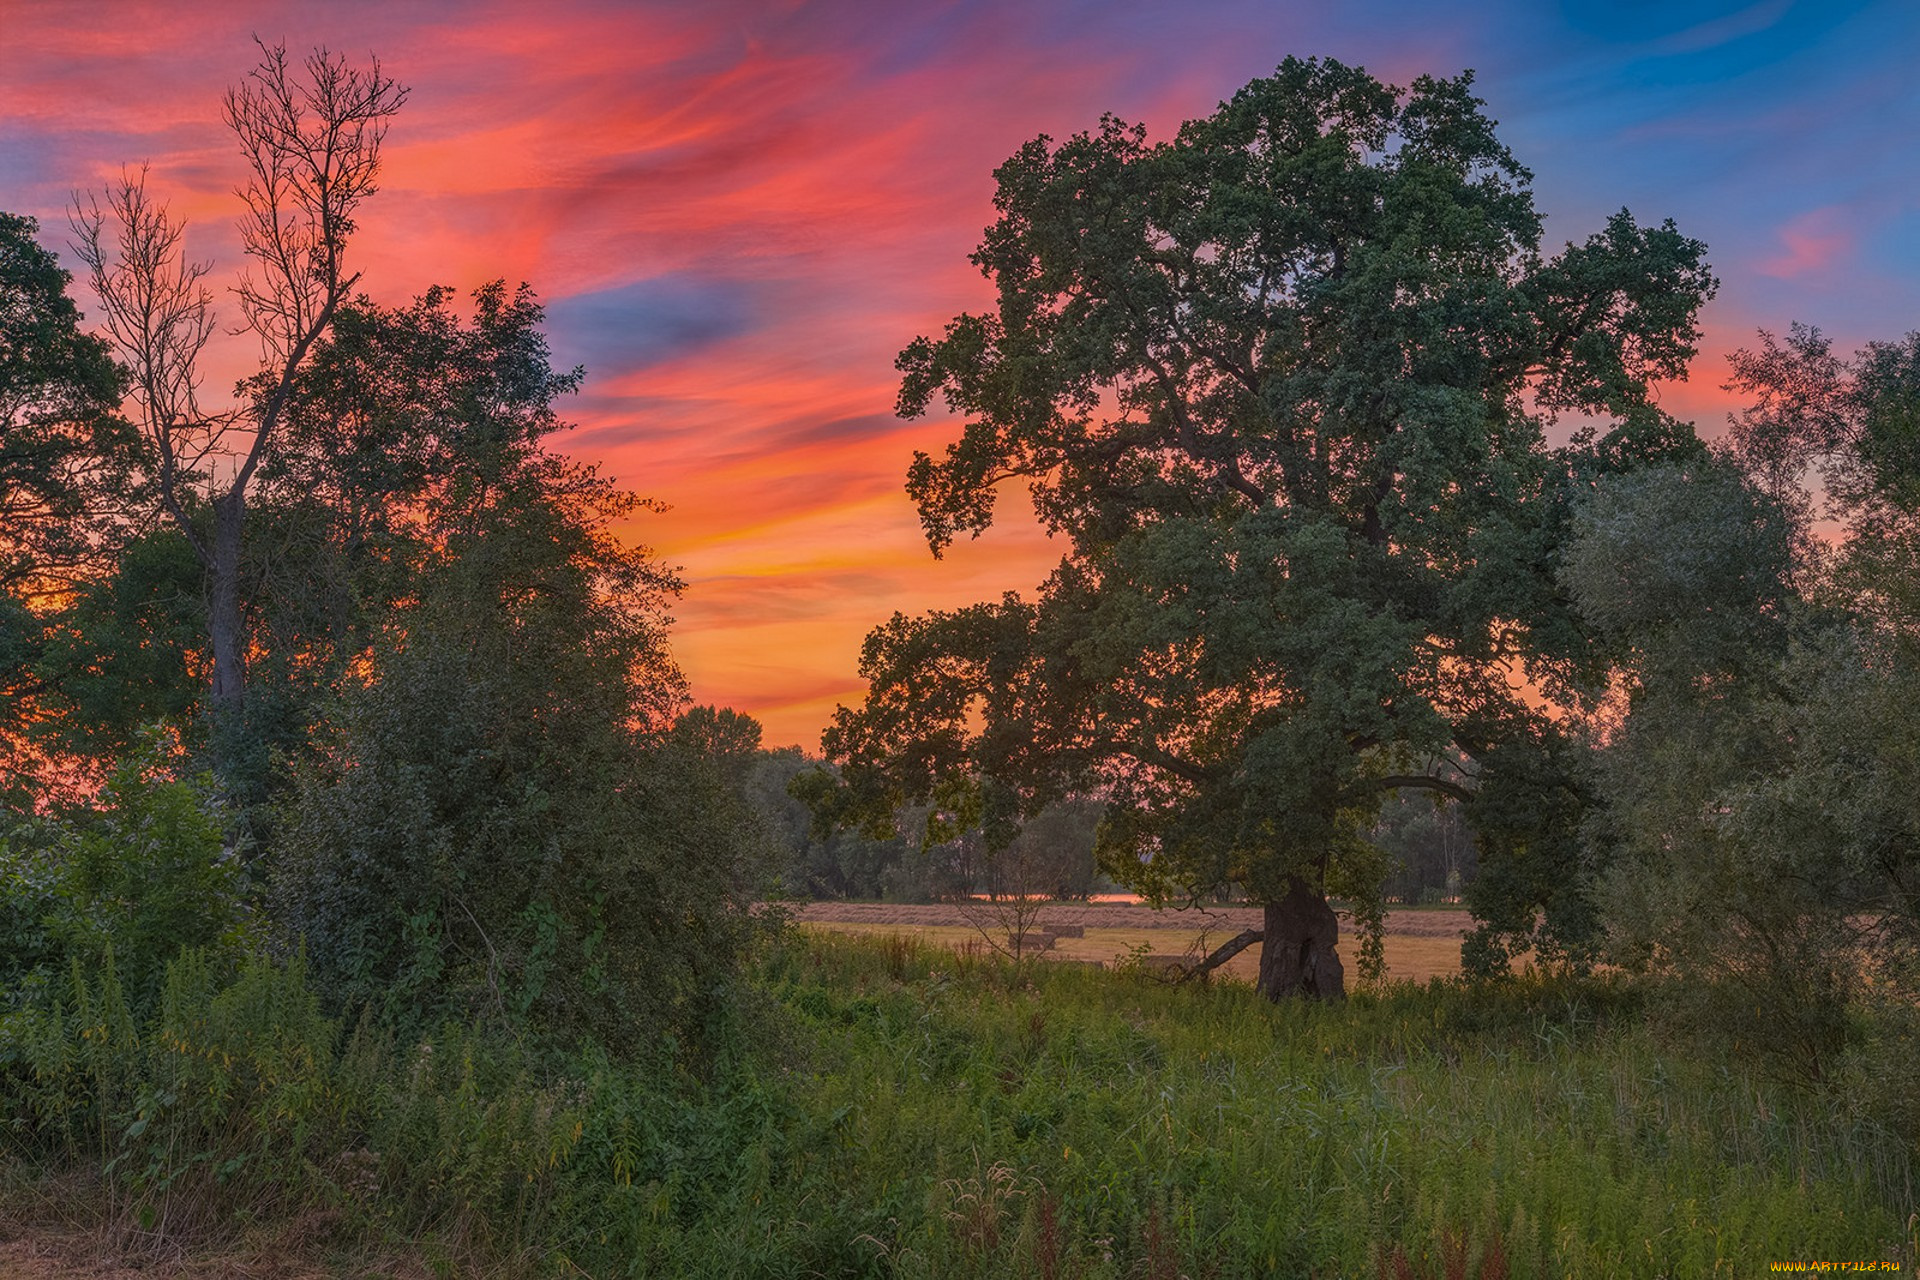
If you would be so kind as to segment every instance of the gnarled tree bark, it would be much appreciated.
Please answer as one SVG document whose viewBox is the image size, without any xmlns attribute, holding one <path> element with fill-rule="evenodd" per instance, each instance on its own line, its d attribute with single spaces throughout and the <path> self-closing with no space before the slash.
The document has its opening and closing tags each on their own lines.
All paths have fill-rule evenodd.
<svg viewBox="0 0 1920 1280">
<path fill-rule="evenodd" d="M 1265 924 L 1257 987 L 1261 994 L 1274 1001 L 1295 996 L 1333 1000 L 1344 998 L 1344 973 L 1336 948 L 1338 937 L 1338 918 L 1326 899 L 1299 876 L 1289 876 L 1287 893 L 1278 901 L 1265 903 Z"/>
</svg>

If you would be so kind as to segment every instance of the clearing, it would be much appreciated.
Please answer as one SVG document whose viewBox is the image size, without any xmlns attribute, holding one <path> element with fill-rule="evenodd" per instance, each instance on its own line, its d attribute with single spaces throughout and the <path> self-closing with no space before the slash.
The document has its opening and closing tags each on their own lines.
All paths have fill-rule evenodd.
<svg viewBox="0 0 1920 1280">
<path fill-rule="evenodd" d="M 1137 903 L 1049 903 L 1040 910 L 1035 930 L 1046 931 L 1062 926 L 1084 929 L 1083 937 L 1059 937 L 1043 955 L 1054 959 L 1109 964 L 1144 947 L 1154 957 L 1200 956 L 1246 929 L 1261 927 L 1262 911 L 1254 907 L 1155 908 Z M 839 902 L 814 902 L 794 910 L 795 923 L 842 933 L 877 935 L 900 933 L 930 945 L 952 948 L 982 943 L 982 935 L 957 905 L 913 905 Z M 1384 943 L 1388 979 L 1419 981 L 1460 973 L 1460 942 L 1472 926 L 1470 913 L 1458 908 L 1422 909 L 1391 910 L 1386 917 Z M 1230 961 L 1218 972 L 1251 982 L 1257 971 L 1259 949 L 1251 946 Z M 1357 945 L 1348 916 L 1343 912 L 1340 954 L 1350 981 L 1357 970 Z M 993 905 L 983 903 L 975 914 L 991 928 Z"/>
</svg>

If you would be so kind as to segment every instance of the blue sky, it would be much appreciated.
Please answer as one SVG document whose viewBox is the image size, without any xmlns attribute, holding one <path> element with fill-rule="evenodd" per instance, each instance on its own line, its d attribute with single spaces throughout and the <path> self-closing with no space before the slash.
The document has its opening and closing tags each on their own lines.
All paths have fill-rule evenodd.
<svg viewBox="0 0 1920 1280">
<path fill-rule="evenodd" d="M 1716 434 L 1730 405 L 1720 387 L 1727 354 L 1763 327 L 1815 323 L 1847 345 L 1920 327 L 1919 4 L 1700 0 L 1653 3 L 1127 3 L 1122 0 L 982 0 L 976 3 L 364 3 L 102 3 L 88 6 L 5 0 L 7 53 L 0 63 L 0 208 L 36 215 L 58 248 L 69 194 L 149 161 L 152 187 L 193 221 L 192 247 L 229 275 L 239 264 L 231 226 L 239 160 L 218 121 L 220 91 L 253 64 L 252 35 L 380 58 L 414 95 L 389 137 L 382 193 L 365 207 L 354 257 L 375 297 L 399 303 L 432 285 L 528 280 L 548 302 L 556 357 L 589 366 L 569 447 L 673 508 L 635 530 L 690 578 L 674 643 L 699 697 L 755 712 L 775 742 L 811 742 L 835 702 L 855 697 L 858 640 L 891 611 L 949 607 L 1035 584 L 1057 552 L 1017 523 L 931 562 L 901 482 L 913 449 L 939 449 L 953 424 L 893 421 L 893 356 L 909 339 L 988 299 L 966 256 L 991 216 L 992 168 L 1029 137 L 1087 129 L 1109 110 L 1165 135 L 1291 54 L 1338 57 L 1393 81 L 1471 69 L 1507 144 L 1532 171 L 1550 242 L 1584 238 L 1621 206 L 1704 240 L 1721 284 L 1691 382 L 1662 392 L 1666 405 Z M 220 355 L 239 371 L 244 343 Z"/>
</svg>

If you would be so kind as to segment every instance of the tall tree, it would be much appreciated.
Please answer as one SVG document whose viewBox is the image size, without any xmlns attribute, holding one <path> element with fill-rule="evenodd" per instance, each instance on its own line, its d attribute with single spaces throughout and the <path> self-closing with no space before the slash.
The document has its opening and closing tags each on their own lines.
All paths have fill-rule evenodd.
<svg viewBox="0 0 1920 1280">
<path fill-rule="evenodd" d="M 43 691 L 47 608 L 85 579 L 108 550 L 102 520 L 128 480 L 124 463 L 129 426 L 117 413 L 125 382 L 106 342 L 80 331 L 80 312 L 66 292 L 71 277 L 35 238 L 35 220 L 0 212 L 0 692 L 1 790 L 22 773 L 21 736 L 39 717 L 39 698 Z"/>
<path fill-rule="evenodd" d="M 146 194 L 144 172 L 126 175 L 106 193 L 105 209 L 94 197 L 73 210 L 77 247 L 101 300 L 107 332 L 132 371 L 133 397 L 159 503 L 191 545 L 206 571 L 211 711 L 231 734 L 244 713 L 248 643 L 243 567 L 250 485 L 281 447 L 284 419 L 299 372 L 359 279 L 346 269 L 345 254 L 359 204 L 376 189 L 382 140 L 407 94 L 373 62 L 364 71 L 323 50 L 290 67 L 284 46 L 261 45 L 262 61 L 225 99 L 224 114 L 247 165 L 241 238 L 253 267 L 234 288 L 245 327 L 260 343 L 262 367 L 242 388 L 241 404 L 212 413 L 201 406 L 199 358 L 216 327 L 212 296 L 206 282 L 211 266 L 185 256 L 184 224 Z"/>
<path fill-rule="evenodd" d="M 454 322 L 438 290 L 407 311 L 356 310 L 316 359 L 299 429 L 358 434 L 360 446 L 330 448 L 326 468 L 287 471 L 327 487 L 325 537 L 341 559 L 363 553 L 382 564 L 348 574 L 387 600 L 328 640 L 322 611 L 314 652 L 351 644 L 337 709 L 317 751 L 298 763 L 274 878 L 279 917 L 311 944 L 316 976 L 342 1004 L 371 1004 L 402 1020 L 481 1011 L 619 1045 L 639 1032 L 697 1031 L 747 936 L 765 850 L 739 787 L 757 746 L 758 726 L 745 717 L 701 708 L 680 717 L 685 685 L 665 646 L 666 607 L 681 585 L 671 571 L 613 534 L 642 501 L 541 446 L 554 421 L 549 400 L 573 381 L 548 369 L 531 298 L 483 288 L 472 324 Z"/>
<path fill-rule="evenodd" d="M 89 519 L 119 476 L 114 465 L 128 428 L 117 412 L 125 381 L 106 341 L 80 332 L 80 311 L 66 293 L 71 277 L 35 238 L 37 223 L 30 218 L 0 212 L 0 585 L 10 593 L 70 587 L 97 549 L 88 541 Z"/>
<path fill-rule="evenodd" d="M 1749 395 L 1751 404 L 1732 419 L 1731 451 L 1756 481 L 1799 519 L 1798 548 L 1804 567 L 1815 571 L 1808 585 L 1826 587 L 1841 602 L 1908 636 L 1920 636 L 1920 331 L 1894 341 L 1871 341 L 1850 356 L 1833 352 L 1831 341 L 1813 326 L 1792 325 L 1785 340 L 1762 330 L 1757 348 L 1735 352 L 1729 389 Z M 1840 524 L 1846 533 L 1823 584 L 1818 570 L 1828 558 L 1810 532 L 1813 520 L 1823 516 Z"/>
<path fill-rule="evenodd" d="M 1193 894 L 1233 880 L 1266 905 L 1259 987 L 1270 997 L 1343 991 L 1329 891 L 1371 899 L 1384 866 L 1364 838 L 1384 794 L 1417 787 L 1463 799 L 1486 841 L 1535 870 L 1509 879 L 1508 928 L 1529 930 L 1541 904 L 1572 933 L 1591 925 L 1580 894 L 1564 727 L 1528 688 L 1571 700 L 1594 670 L 1553 571 L 1572 495 L 1597 472 L 1699 447 L 1650 401 L 1652 380 L 1683 376 L 1712 281 L 1699 242 L 1619 213 L 1587 241 L 1545 257 L 1527 173 L 1500 142 L 1466 75 L 1396 88 L 1334 61 L 1290 60 L 1166 142 L 1108 116 L 1095 133 L 1032 141 L 997 171 L 997 217 L 972 259 L 998 288 L 998 305 L 904 349 L 899 412 L 916 417 L 941 394 L 967 425 L 942 459 L 918 456 L 907 480 L 934 553 L 990 524 L 1002 481 L 1026 480 L 1042 523 L 1068 550 L 1037 596 L 885 623 L 864 646 L 865 707 L 838 711 L 825 745 L 846 771 L 843 814 L 873 814 L 969 777 L 986 789 L 989 828 L 1005 839 L 1021 817 L 1070 792 L 1105 798 L 1100 855 L 1108 874 L 1155 897 Z M 1556 451 L 1544 431 L 1560 411 L 1596 422 Z"/>
<path fill-rule="evenodd" d="M 1660 987 L 1678 1025 L 1736 1043 L 1799 1078 L 1825 1078 L 1867 1024 L 1910 1030 L 1920 958 L 1920 824 L 1910 779 L 1919 744 L 1911 714 L 1920 672 L 1920 334 L 1841 356 L 1817 330 L 1801 327 L 1734 355 L 1732 387 L 1753 398 L 1735 418 L 1728 454 L 1747 474 L 1725 465 L 1654 471 L 1601 485 L 1580 508 L 1562 578 L 1588 618 L 1620 655 L 1625 710 L 1599 757 L 1596 781 L 1606 809 L 1589 831 L 1609 869 L 1604 895 L 1615 960 L 1677 979 Z M 1814 538 L 1811 525 L 1822 516 L 1840 525 L 1838 538 Z M 1854 1015 L 1862 1003 L 1881 1002 L 1883 1018 L 1865 1021 Z"/>
<path fill-rule="evenodd" d="M 362 296 L 343 306 L 294 382 L 284 419 L 282 446 L 262 467 L 256 482 L 258 524 L 244 569 L 256 599 L 258 646 L 277 684 L 292 684 L 296 702 L 327 688 L 367 646 L 391 609 L 414 596 L 423 566 L 440 551 L 452 516 L 540 454 L 548 436 L 567 427 L 554 410 L 555 400 L 578 389 L 582 370 L 554 371 L 541 327 L 543 310 L 527 286 L 510 291 L 498 280 L 474 291 L 470 316 L 462 318 L 451 290 L 435 287 L 406 307 L 382 307 Z"/>
</svg>

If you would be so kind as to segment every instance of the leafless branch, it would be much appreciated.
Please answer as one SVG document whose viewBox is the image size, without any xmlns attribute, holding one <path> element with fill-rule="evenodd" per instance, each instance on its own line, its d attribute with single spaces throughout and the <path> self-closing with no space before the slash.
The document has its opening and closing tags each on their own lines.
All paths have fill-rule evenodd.
<svg viewBox="0 0 1920 1280">
<path fill-rule="evenodd" d="M 185 223 L 148 197 L 144 164 L 137 172 L 123 171 L 120 180 L 105 191 L 105 209 L 94 193 L 74 197 L 70 212 L 75 251 L 86 266 L 110 338 L 130 367 L 138 420 L 152 457 L 160 500 L 205 555 L 182 506 L 182 490 L 216 449 L 230 418 L 203 415 L 199 402 L 198 357 L 215 330 L 213 298 L 204 282 L 212 264 L 189 259 L 184 248 Z"/>
<path fill-rule="evenodd" d="M 382 71 L 376 58 L 363 70 L 322 48 L 303 60 L 301 78 L 291 73 L 285 46 L 257 41 L 263 58 L 245 80 L 226 94 L 224 112 L 249 167 L 248 181 L 237 190 L 248 211 L 239 224 L 245 249 L 258 271 L 244 273 L 235 291 L 248 327 L 262 346 L 263 376 L 253 441 L 234 480 L 236 489 L 243 488 L 265 453 L 301 363 L 359 277 L 343 275 L 344 252 L 358 204 L 376 190 L 380 148 L 392 118 L 409 94 Z"/>
</svg>

